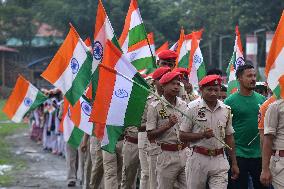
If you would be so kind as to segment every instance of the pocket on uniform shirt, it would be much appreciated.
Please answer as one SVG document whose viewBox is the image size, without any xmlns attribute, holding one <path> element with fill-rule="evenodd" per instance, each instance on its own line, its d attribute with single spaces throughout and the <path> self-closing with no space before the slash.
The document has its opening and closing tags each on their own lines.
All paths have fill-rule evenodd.
<svg viewBox="0 0 284 189">
<path fill-rule="evenodd" d="M 226 135 L 226 123 L 219 120 L 218 119 L 217 126 L 218 128 L 220 133 L 220 137 L 224 139 Z"/>
</svg>

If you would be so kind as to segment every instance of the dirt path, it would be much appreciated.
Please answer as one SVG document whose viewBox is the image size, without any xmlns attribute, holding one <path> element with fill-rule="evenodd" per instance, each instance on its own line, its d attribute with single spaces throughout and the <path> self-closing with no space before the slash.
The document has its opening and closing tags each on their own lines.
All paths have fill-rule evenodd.
<svg viewBox="0 0 284 189">
<path fill-rule="evenodd" d="M 14 182 L 11 187 L 6 188 L 13 189 L 32 188 L 49 189 L 64 188 L 68 188 L 66 184 L 66 162 L 64 158 L 47 152 L 44 152 L 41 145 L 37 144 L 29 139 L 28 130 L 27 128 L 23 133 L 13 135 L 6 138 L 7 140 L 12 142 L 11 149 L 13 154 L 19 156 L 26 161 L 26 168 L 15 173 L 15 178 L 13 178 Z M 78 187 L 71 187 L 76 189 L 82 187 L 76 186 Z M 79 185 L 79 183 L 76 184 Z"/>
</svg>

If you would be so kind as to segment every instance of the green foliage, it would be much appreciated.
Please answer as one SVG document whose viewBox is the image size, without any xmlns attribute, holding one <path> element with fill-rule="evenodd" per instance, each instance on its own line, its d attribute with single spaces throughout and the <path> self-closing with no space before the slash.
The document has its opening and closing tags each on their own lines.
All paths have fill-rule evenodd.
<svg viewBox="0 0 284 189">
<path fill-rule="evenodd" d="M 31 41 L 34 36 L 36 32 L 36 26 L 37 22 L 34 18 L 35 13 L 36 14 L 37 5 L 36 1 L 28 0 L 23 1 L 19 0 L 8 0 L 3 3 L 2 1 L 0 8 L 0 29 L 1 27 L 0 35 L 0 41 L 6 38 L 16 37 L 21 40 L 23 44 L 27 46 L 31 45 Z"/>
</svg>

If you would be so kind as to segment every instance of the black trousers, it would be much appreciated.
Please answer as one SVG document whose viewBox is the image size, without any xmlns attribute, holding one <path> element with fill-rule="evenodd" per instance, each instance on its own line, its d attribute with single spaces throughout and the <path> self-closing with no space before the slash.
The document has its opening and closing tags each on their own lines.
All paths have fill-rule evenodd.
<svg viewBox="0 0 284 189">
<path fill-rule="evenodd" d="M 230 179 L 230 174 L 229 172 L 229 177 L 230 181 L 229 182 L 228 189 L 247 189 L 248 187 L 248 176 L 251 175 L 254 188 L 255 189 L 269 189 L 269 187 L 264 187 L 260 182 L 260 176 L 262 168 L 262 162 L 261 158 L 247 158 L 237 157 L 237 161 L 240 172 L 239 177 L 236 181 Z"/>
</svg>

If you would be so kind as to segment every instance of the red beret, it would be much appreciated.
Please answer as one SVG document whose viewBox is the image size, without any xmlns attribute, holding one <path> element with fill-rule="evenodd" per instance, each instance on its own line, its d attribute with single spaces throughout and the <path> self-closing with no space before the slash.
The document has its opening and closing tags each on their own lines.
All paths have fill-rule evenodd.
<svg viewBox="0 0 284 189">
<path fill-rule="evenodd" d="M 167 60 L 168 59 L 175 59 L 179 56 L 178 55 L 175 51 L 169 50 L 164 50 L 159 53 L 158 54 L 159 59 Z"/>
<path fill-rule="evenodd" d="M 177 68 L 173 69 L 173 72 L 179 72 L 183 74 L 189 75 L 189 73 L 188 69 L 180 67 L 181 68 Z"/>
<path fill-rule="evenodd" d="M 171 81 L 178 76 L 182 75 L 181 74 L 180 72 L 175 72 L 171 71 L 173 72 L 169 72 L 163 75 L 161 79 L 159 81 L 160 84 L 165 84 Z"/>
<path fill-rule="evenodd" d="M 209 76 L 205 76 L 199 83 L 199 87 L 206 86 L 208 86 L 221 85 L 222 79 L 219 75 L 207 75 Z"/>
<path fill-rule="evenodd" d="M 158 68 L 153 72 L 152 77 L 154 80 L 159 80 L 162 76 L 168 72 L 169 72 L 172 70 L 168 67 L 160 67 Z"/>
</svg>

